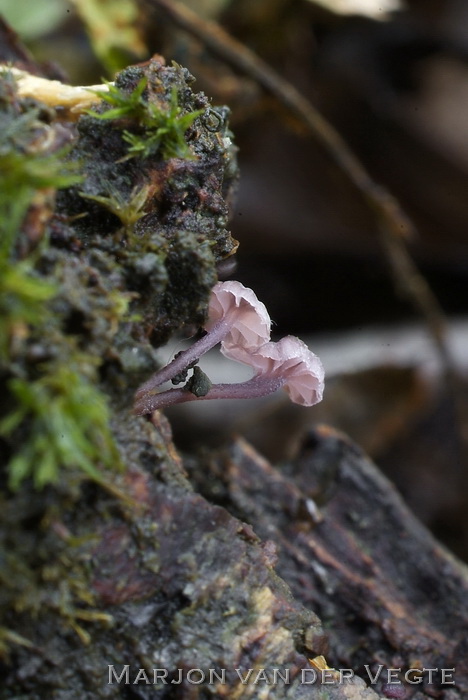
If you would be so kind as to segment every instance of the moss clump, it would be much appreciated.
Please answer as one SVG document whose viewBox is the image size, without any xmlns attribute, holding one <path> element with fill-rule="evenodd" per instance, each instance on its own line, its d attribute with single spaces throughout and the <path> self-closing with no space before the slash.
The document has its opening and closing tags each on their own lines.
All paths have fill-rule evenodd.
<svg viewBox="0 0 468 700">
<path fill-rule="evenodd" d="M 10 355 L 11 345 L 17 335 L 31 324 L 43 323 L 46 316 L 46 309 L 44 305 L 56 292 L 56 287 L 51 283 L 39 278 L 35 278 L 29 260 L 15 265 L 4 258 L 0 263 L 0 361 L 3 365 L 7 365 Z"/>
<path fill-rule="evenodd" d="M 83 488 L 89 488 L 90 480 L 115 493 L 114 470 L 123 463 L 110 426 L 107 400 L 98 382 L 101 358 L 93 352 L 108 342 L 126 313 L 131 295 L 122 288 L 112 288 L 108 296 L 87 295 L 74 284 L 67 284 L 67 278 L 90 277 L 89 265 L 66 260 L 66 254 L 50 245 L 56 190 L 81 183 L 78 164 L 66 159 L 70 148 L 63 146 L 70 136 L 51 110 L 31 100 L 19 99 L 12 76 L 6 71 L 0 75 L 0 523 L 0 656 L 7 656 L 13 647 L 30 645 L 28 639 L 15 631 L 15 615 L 39 616 L 47 610 L 86 642 L 87 634 L 78 620 L 82 619 L 102 621 L 110 618 L 94 610 L 89 592 L 88 568 L 76 553 L 73 536 L 63 523 L 64 513 L 81 499 Z M 71 321 L 75 310 L 87 298 L 87 309 L 93 309 L 94 342 L 81 343 Z"/>
<path fill-rule="evenodd" d="M 19 100 L 16 95 L 14 82 L 8 73 L 4 73 L 0 96 L 0 194 L 0 327 L 1 331 L 0 358 L 3 381 L 14 406 L 13 410 L 7 411 L 0 423 L 0 433 L 5 439 L 12 457 L 7 461 L 9 487 L 16 489 L 27 476 L 39 487 L 58 480 L 59 469 L 63 466 L 82 468 L 90 477 L 99 478 L 98 463 L 118 462 L 117 453 L 106 420 L 104 396 L 80 374 L 80 366 L 95 364 L 93 359 L 82 361 L 72 344 L 59 339 L 60 321 L 53 312 L 52 300 L 60 292 L 53 274 L 41 275 L 38 264 L 48 245 L 44 227 L 35 228 L 27 219 L 34 205 L 45 208 L 44 196 L 52 202 L 53 190 L 73 185 L 81 180 L 75 165 L 64 160 L 65 150 L 54 142 L 54 128 L 42 118 L 39 106 Z M 45 328 L 55 332 L 54 354 L 61 345 L 62 356 L 40 367 L 37 379 L 32 380 L 23 354 Z M 88 438 L 94 431 L 99 431 L 100 442 Z M 27 439 L 19 441 L 19 435 L 26 432 Z M 52 354 L 51 341 L 44 340 Z M 96 407 L 91 413 L 85 404 Z"/>
<path fill-rule="evenodd" d="M 154 370 L 154 348 L 183 325 L 202 323 L 211 287 L 216 280 L 216 263 L 232 251 L 235 245 L 226 229 L 228 212 L 224 197 L 234 181 L 233 153 L 225 121 L 216 133 L 204 126 L 203 115 L 210 108 L 206 97 L 192 93 L 188 72 L 157 59 L 146 66 L 124 70 L 116 81 L 119 96 L 139 109 L 102 120 L 107 105 L 103 104 L 97 116 L 85 115 L 77 125 L 60 121 L 59 113 L 31 100 L 20 99 L 7 72 L 0 77 L 0 195 L 0 511 L 0 655 L 4 660 L 39 636 L 71 635 L 77 644 L 89 643 L 93 623 L 108 624 L 109 616 L 96 609 L 90 586 L 95 573 L 90 553 L 97 519 L 106 522 L 128 504 L 123 497 L 126 475 L 119 467 L 141 468 L 127 448 L 130 423 L 134 432 L 139 422 L 130 415 L 131 396 L 146 372 Z M 129 144 L 125 133 L 154 138 L 150 149 L 125 161 Z M 150 466 L 166 475 L 168 458 L 151 447 Z M 172 129 L 157 134 L 157 110 L 163 112 Z M 152 115 L 153 122 L 142 123 L 141 108 Z"/>
<path fill-rule="evenodd" d="M 100 463 L 110 468 L 119 463 L 119 455 L 108 429 L 109 413 L 104 399 L 76 368 L 59 364 L 56 368 L 46 364 L 43 376 L 35 381 L 16 378 L 9 381 L 9 387 L 18 405 L 0 424 L 0 435 L 11 437 L 27 425 L 28 434 L 10 461 L 9 466 L 9 486 L 15 491 L 25 478 L 32 477 L 35 487 L 39 488 L 58 481 L 60 468 L 80 468 L 88 476 L 98 481 L 103 479 L 96 465 Z"/>
<path fill-rule="evenodd" d="M 213 131 L 212 118 L 213 109 L 205 95 L 192 92 L 193 79 L 186 69 L 176 65 L 166 66 L 163 59 L 156 57 L 145 66 L 128 68 L 120 73 L 101 107 L 80 119 L 76 141 L 70 157 L 81 164 L 85 179 L 80 188 L 70 188 L 59 193 L 57 212 L 77 217 L 66 227 L 57 220 L 57 236 L 104 251 L 124 273 L 129 290 L 140 294 L 132 303 L 132 309 L 142 320 L 141 331 L 156 345 L 165 342 L 171 333 L 186 324 L 202 324 L 210 290 L 216 280 L 216 264 L 235 250 L 236 244 L 226 229 L 228 218 L 227 200 L 236 182 L 235 154 L 227 124 L 227 113 L 217 120 L 217 131 Z M 135 157 L 129 159 L 129 138 Z M 193 270 L 189 270 L 186 262 L 189 254 Z"/>
<path fill-rule="evenodd" d="M 160 152 L 163 159 L 168 159 L 173 157 L 184 158 L 194 158 L 185 138 L 185 134 L 196 118 L 202 114 L 204 110 L 198 110 L 183 114 L 178 102 L 178 95 L 176 87 L 172 87 L 168 102 L 149 102 L 143 95 L 148 83 L 146 76 L 139 81 L 133 92 L 127 93 L 118 86 L 108 82 L 109 93 L 99 93 L 102 99 L 112 107 L 100 113 L 90 111 L 91 116 L 104 120 L 117 120 L 127 119 L 133 121 L 138 132 L 131 132 L 124 128 L 122 133 L 123 139 L 128 145 L 128 152 L 123 161 L 136 156 L 144 158 Z"/>
<path fill-rule="evenodd" d="M 26 102 L 17 98 L 14 78 L 7 69 L 0 71 L 0 264 L 6 265 L 14 253 L 13 248 L 18 242 L 18 232 L 27 211 L 35 197 L 45 196 L 49 190 L 69 186 L 81 180 L 75 164 L 66 162 L 64 158 L 66 149 L 60 147 L 60 143 L 52 141 L 53 129 L 44 119 L 49 115 L 31 101 Z"/>
</svg>

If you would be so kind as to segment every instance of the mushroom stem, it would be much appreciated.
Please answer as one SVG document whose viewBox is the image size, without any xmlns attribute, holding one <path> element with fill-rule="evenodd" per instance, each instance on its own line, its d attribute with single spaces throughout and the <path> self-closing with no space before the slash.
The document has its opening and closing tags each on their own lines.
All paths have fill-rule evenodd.
<svg viewBox="0 0 468 700">
<path fill-rule="evenodd" d="M 222 340 L 231 328 L 235 318 L 237 309 L 234 309 L 215 324 L 212 329 L 190 347 L 176 356 L 170 363 L 154 374 L 142 385 L 140 386 L 135 395 L 135 401 L 138 403 L 143 397 L 146 394 L 162 384 L 169 381 L 179 373 L 186 369 L 201 356 L 211 349 Z"/>
<path fill-rule="evenodd" d="M 273 393 L 285 384 L 285 378 L 281 376 L 275 376 L 264 373 L 256 375 L 245 382 L 234 384 L 227 383 L 215 384 L 206 395 L 198 397 L 185 388 L 177 388 L 158 393 L 147 393 L 135 402 L 134 411 L 139 416 L 170 405 L 196 400 L 257 398 Z"/>
</svg>

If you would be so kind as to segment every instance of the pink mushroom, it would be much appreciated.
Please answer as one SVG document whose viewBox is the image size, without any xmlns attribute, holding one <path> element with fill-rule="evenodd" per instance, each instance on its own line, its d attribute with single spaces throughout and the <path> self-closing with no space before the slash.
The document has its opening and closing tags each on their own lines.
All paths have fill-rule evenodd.
<svg viewBox="0 0 468 700">
<path fill-rule="evenodd" d="M 231 358 L 251 366 L 255 371 L 254 376 L 248 381 L 236 384 L 220 384 L 212 385 L 203 396 L 196 395 L 186 388 L 171 389 L 160 393 L 147 393 L 135 403 L 135 413 L 144 414 L 169 405 L 196 400 L 228 399 L 261 397 L 270 394 L 283 386 L 292 401 L 303 406 L 312 406 L 322 399 L 324 384 L 324 370 L 319 358 L 298 338 L 289 335 L 277 342 L 267 342 L 255 349 L 247 349 L 240 344 L 229 344 L 228 349 L 224 348 L 224 354 Z"/>
<path fill-rule="evenodd" d="M 228 358 L 235 347 L 241 347 L 249 351 L 254 350 L 270 340 L 270 333 L 271 321 L 264 304 L 260 302 L 253 291 L 236 281 L 218 282 L 212 290 L 208 311 L 208 317 L 205 327 L 207 333 L 186 350 L 180 353 L 166 366 L 157 372 L 138 389 L 135 398 L 138 406 L 148 393 L 167 381 L 171 380 L 199 359 L 198 358 L 220 342 L 222 351 Z"/>
<path fill-rule="evenodd" d="M 208 320 L 204 326 L 207 331 L 211 333 L 219 322 L 223 323 L 226 327 L 230 324 L 229 329 L 221 341 L 221 350 L 225 356 L 231 358 L 231 351 L 239 347 L 251 352 L 270 340 L 271 326 L 271 321 L 265 305 L 259 301 L 254 292 L 236 281 L 219 282 L 214 286 L 209 304 Z"/>
<path fill-rule="evenodd" d="M 256 371 L 255 378 L 277 377 L 293 402 L 305 406 L 311 406 L 322 400 L 324 384 L 324 370 L 320 360 L 299 338 L 292 336 L 287 336 L 276 342 L 268 342 L 250 354 L 240 347 L 231 349 L 230 357 L 253 367 Z"/>
</svg>

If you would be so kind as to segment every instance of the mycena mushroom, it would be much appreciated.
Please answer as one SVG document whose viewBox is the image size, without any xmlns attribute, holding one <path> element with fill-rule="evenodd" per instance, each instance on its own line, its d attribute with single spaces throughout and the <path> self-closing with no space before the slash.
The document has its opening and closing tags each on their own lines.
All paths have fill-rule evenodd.
<svg viewBox="0 0 468 700">
<path fill-rule="evenodd" d="M 213 288 L 209 302 L 208 317 L 205 327 L 207 333 L 186 350 L 180 353 L 166 366 L 157 372 L 138 389 L 134 398 L 138 402 L 154 389 L 164 383 L 171 380 L 191 366 L 205 353 L 221 341 L 224 354 L 228 353 L 229 349 L 238 345 L 247 350 L 253 350 L 270 340 L 270 333 L 271 321 L 264 304 L 260 302 L 253 291 L 236 281 L 218 282 Z"/>
<path fill-rule="evenodd" d="M 280 386 L 284 388 L 293 402 L 305 406 L 312 406 L 322 400 L 324 385 L 324 370 L 320 359 L 299 338 L 292 336 L 285 336 L 277 342 L 269 342 L 258 348 L 255 352 L 249 353 L 239 347 L 231 349 L 229 357 L 249 365 L 256 371 L 254 377 L 249 382 L 255 380 L 259 383 L 276 378 Z"/>
<path fill-rule="evenodd" d="M 298 338 L 289 335 L 276 342 L 270 341 L 270 320 L 266 309 L 251 290 L 236 282 L 224 282 L 215 286 L 210 304 L 209 318 L 206 326 L 207 334 L 144 384 L 136 395 L 135 412 L 141 415 L 169 405 L 197 400 L 252 398 L 268 395 L 283 387 L 293 402 L 306 406 L 312 406 L 323 398 L 324 370 L 318 357 Z M 156 393 L 153 388 L 172 378 L 218 342 L 221 342 L 221 350 L 225 356 L 251 366 L 255 375 L 247 381 L 235 384 L 212 384 L 202 395 L 193 393 L 188 386 Z"/>
</svg>

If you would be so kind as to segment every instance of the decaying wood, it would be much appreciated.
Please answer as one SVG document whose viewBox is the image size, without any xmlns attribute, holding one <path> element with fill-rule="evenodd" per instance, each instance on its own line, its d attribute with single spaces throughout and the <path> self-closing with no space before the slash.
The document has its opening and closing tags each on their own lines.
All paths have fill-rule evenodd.
<svg viewBox="0 0 468 700">
<path fill-rule="evenodd" d="M 466 637 L 468 626 L 468 570 L 440 546 L 410 512 L 392 486 L 357 447 L 343 436 L 327 428 L 319 428 L 310 432 L 297 458 L 277 471 L 241 439 L 192 471 L 199 487 L 241 518 L 247 520 L 259 536 L 273 540 L 278 548 L 278 572 L 287 582 L 296 598 L 319 614 L 330 637 L 329 664 L 339 667 L 350 667 L 366 675 L 366 663 L 375 672 L 381 663 L 385 668 L 400 668 L 404 671 L 413 668 L 454 668 L 455 685 L 439 686 L 436 675 L 432 683 L 406 684 L 406 697 L 463 698 L 468 691 L 468 668 L 466 664 Z"/>
<path fill-rule="evenodd" d="M 167 422 L 160 414 L 152 425 L 134 417 L 121 422 L 118 432 L 133 466 L 123 478 L 123 486 L 135 505 L 117 509 L 113 517 L 101 518 L 100 507 L 86 508 L 86 519 L 96 536 L 82 545 L 79 556 L 91 561 L 94 573 L 92 588 L 98 610 L 111 616 L 111 625 L 92 625 L 92 642 L 85 646 L 77 635 L 47 615 L 40 615 L 33 626 L 27 616 L 15 615 L 15 626 L 30 642 L 29 647 L 16 647 L 13 664 L 3 664 L 1 698 L 46 696 L 63 699 L 128 698 L 303 698 L 338 700 L 371 700 L 378 696 L 358 678 L 327 685 L 301 683 L 301 670 L 315 668 L 307 659 L 325 652 L 323 627 L 315 614 L 295 601 L 285 583 L 274 573 L 275 547 L 271 541 L 261 542 L 250 526 L 231 516 L 224 508 L 213 505 L 192 490 L 183 473 L 181 462 L 172 444 Z M 290 670 L 290 684 L 242 683 L 235 669 L 246 674 L 250 668 L 265 669 L 271 675 L 273 668 Z M 186 673 L 193 669 L 226 671 L 226 682 L 196 685 L 186 681 Z M 129 683 L 117 683 L 113 675 L 109 684 L 109 665 L 119 674 L 129 664 Z M 168 670 L 167 683 L 152 684 L 154 668 Z M 134 682 L 140 669 L 144 669 L 151 683 Z M 169 683 L 177 680 L 181 668 L 184 679 L 180 686 Z"/>
</svg>

